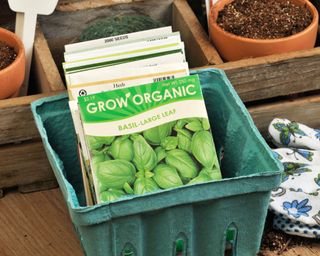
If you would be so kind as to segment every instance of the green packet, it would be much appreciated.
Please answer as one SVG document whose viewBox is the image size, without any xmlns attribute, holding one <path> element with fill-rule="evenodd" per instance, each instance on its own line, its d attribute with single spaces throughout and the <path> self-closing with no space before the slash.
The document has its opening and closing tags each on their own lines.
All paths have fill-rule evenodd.
<svg viewBox="0 0 320 256">
<path fill-rule="evenodd" d="M 181 78 L 99 93 L 78 98 L 78 102 L 87 146 L 90 153 L 90 163 L 98 203 L 115 200 L 126 195 L 138 195 L 163 189 L 169 189 L 181 186 L 221 179 L 221 173 L 204 101 L 198 76 L 194 75 Z"/>
</svg>

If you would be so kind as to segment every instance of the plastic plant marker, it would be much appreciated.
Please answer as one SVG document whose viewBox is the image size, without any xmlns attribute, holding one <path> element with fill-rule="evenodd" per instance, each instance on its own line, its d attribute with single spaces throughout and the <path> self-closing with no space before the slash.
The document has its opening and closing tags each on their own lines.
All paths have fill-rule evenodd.
<svg viewBox="0 0 320 256">
<path fill-rule="evenodd" d="M 211 9 L 211 5 L 212 6 L 218 2 L 220 0 L 205 0 L 206 8 L 207 21 L 208 27 L 209 29 L 209 14 Z"/>
<path fill-rule="evenodd" d="M 31 63 L 36 26 L 37 16 L 38 14 L 43 15 L 47 15 L 51 14 L 54 10 L 57 4 L 58 0 L 45 0 L 47 1 L 39 0 L 8 0 L 10 8 L 17 13 L 16 18 L 16 25 L 15 30 L 16 34 L 20 37 L 24 44 L 26 56 L 26 69 L 24 82 L 20 90 L 20 95 L 22 96 L 27 94 Z"/>
</svg>

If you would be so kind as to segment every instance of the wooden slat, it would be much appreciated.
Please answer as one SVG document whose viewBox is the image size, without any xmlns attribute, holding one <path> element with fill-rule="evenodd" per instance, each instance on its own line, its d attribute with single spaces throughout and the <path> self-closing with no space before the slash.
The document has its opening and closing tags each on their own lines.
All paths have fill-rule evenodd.
<svg viewBox="0 0 320 256">
<path fill-rule="evenodd" d="M 246 102 L 298 93 L 320 89 L 320 48 L 316 48 L 314 49 L 305 51 L 253 59 L 236 62 L 232 62 L 215 66 L 216 67 L 224 69 L 229 79 L 237 91 L 242 100 Z"/>
<path fill-rule="evenodd" d="M 182 36 L 182 40 L 185 42 L 187 59 L 191 67 L 198 67 L 210 64 L 219 64 L 223 63 L 219 55 L 208 39 L 208 37 L 186 0 L 175 0 L 173 3 L 173 26 L 174 30 L 179 31 Z"/>
<path fill-rule="evenodd" d="M 35 125 L 30 106 L 30 103 L 35 100 L 45 97 L 52 96 L 57 94 L 57 91 L 52 93 L 48 93 L 22 97 L 3 100 L 0 101 L 0 145 L 15 142 L 23 141 L 32 139 L 39 138 L 39 134 Z"/>
<path fill-rule="evenodd" d="M 65 87 L 56 65 L 54 61 L 50 50 L 47 42 L 39 26 L 37 26 L 36 34 L 35 39 L 34 45 L 33 64 L 34 65 L 33 70 L 34 79 L 37 83 L 38 90 L 42 92 L 42 93 L 54 91 L 60 91 L 65 90 Z"/>
<path fill-rule="evenodd" d="M 21 193 L 29 193 L 39 191 L 46 190 L 58 187 L 58 185 L 56 179 L 52 179 L 52 180 L 36 182 L 34 183 L 24 185 L 20 185 L 18 188 L 18 191 Z"/>
<path fill-rule="evenodd" d="M 34 142 L 27 142 L 19 144 L 15 144 L 3 146 L 0 147 L 0 188 L 8 188 L 18 186 L 26 185 L 43 182 L 47 182 L 48 183 L 55 180 L 54 176 L 48 161 L 41 141 L 36 141 Z"/>
<path fill-rule="evenodd" d="M 27 256 L 31 255 L 36 256 L 84 256 L 79 241 L 75 233 L 63 199 L 59 189 L 45 191 L 27 194 L 14 193 L 10 193 L 0 200 L 0 256 Z"/>
<path fill-rule="evenodd" d="M 301 247 L 303 246 L 296 247 L 289 250 L 285 252 L 281 253 L 282 256 L 319 256 L 320 254 L 320 243 L 315 241 L 311 246 Z M 279 254 L 268 252 L 270 253 L 266 253 L 265 252 L 266 256 L 279 256 Z"/>
<path fill-rule="evenodd" d="M 134 1 L 135 0 L 93 0 L 71 1 L 67 0 L 69 1 L 59 1 L 59 3 L 56 8 L 56 10 L 66 12 L 70 12 L 82 10 L 87 9 L 98 8 L 100 7 L 113 5 L 121 3 L 130 3 Z"/>
<path fill-rule="evenodd" d="M 248 109 L 256 125 L 262 134 L 262 135 L 266 135 L 267 133 L 268 126 L 273 119 L 277 117 L 280 118 L 286 118 L 292 121 L 296 121 L 310 126 L 314 128 L 320 128 L 320 96 L 301 97 L 291 101 L 290 100 L 277 102 L 278 103 L 259 105 L 261 106 L 250 107 Z"/>
<path fill-rule="evenodd" d="M 320 53 L 320 48 L 318 47 L 317 47 L 312 49 L 299 51 L 285 53 L 274 55 L 260 57 L 252 58 L 236 61 L 223 63 L 216 66 L 217 68 L 221 68 L 225 70 L 234 69 L 243 67 L 247 67 L 264 64 L 271 64 L 269 65 L 276 63 L 280 61 L 284 61 L 296 58 L 311 57 L 315 55 L 319 55 Z"/>
</svg>

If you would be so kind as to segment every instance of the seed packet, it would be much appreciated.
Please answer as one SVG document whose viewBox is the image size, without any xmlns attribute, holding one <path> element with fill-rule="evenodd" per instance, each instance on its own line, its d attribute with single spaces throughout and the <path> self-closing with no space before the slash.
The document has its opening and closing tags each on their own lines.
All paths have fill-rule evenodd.
<svg viewBox="0 0 320 256">
<path fill-rule="evenodd" d="M 71 85 L 69 91 L 70 91 L 69 96 L 70 98 L 69 105 L 76 132 L 78 138 L 79 150 L 81 151 L 82 161 L 83 162 L 82 166 L 83 178 L 92 177 L 90 163 L 90 154 L 86 145 L 83 129 L 81 122 L 77 101 L 78 94 L 80 94 L 79 96 L 89 95 L 95 93 L 116 89 L 114 84 L 123 86 L 121 87 L 129 87 L 139 85 L 143 83 L 150 83 L 156 81 L 166 80 L 185 76 L 189 75 L 188 63 L 173 63 L 168 65 L 130 69 L 126 69 L 127 76 L 124 76 L 122 70 L 114 70 L 114 72 L 108 72 L 104 70 L 104 72 L 99 71 L 89 74 L 81 75 L 83 73 L 76 73 L 80 75 L 78 79 L 72 82 L 88 82 L 91 84 L 86 84 L 86 87 L 82 87 L 83 85 L 79 84 Z M 92 194 L 94 188 L 91 181 L 86 181 L 87 184 L 86 189 L 86 195 L 87 199 L 96 198 Z M 98 82 L 94 79 L 104 79 L 106 76 L 110 79 Z M 92 203 L 90 199 L 87 203 Z M 80 88 L 76 85 L 82 86 Z M 91 83 L 88 81 L 94 81 Z"/>
<path fill-rule="evenodd" d="M 168 34 L 172 32 L 172 26 L 167 26 L 169 27 L 165 27 L 154 29 L 136 32 L 127 34 L 104 38 L 71 44 L 65 45 L 65 54 L 73 53 L 78 52 L 105 47 L 110 47 L 116 45 L 125 44 L 141 40 L 147 38 L 155 36 L 160 36 Z"/>
<path fill-rule="evenodd" d="M 76 61 L 63 63 L 63 68 L 66 74 L 76 72 L 80 72 L 85 70 L 98 68 L 101 67 L 111 66 L 143 60 L 179 53 L 183 54 L 183 57 L 185 57 L 184 47 L 184 43 L 180 42 L 163 44 L 156 42 L 149 47 L 143 48 L 138 47 L 132 51 L 131 49 L 124 52 L 109 53 L 105 55 L 101 56 L 78 60 Z"/>
<path fill-rule="evenodd" d="M 66 62 L 72 62 L 81 60 L 90 59 L 97 57 L 112 55 L 117 54 L 124 54 L 127 52 L 131 52 L 136 51 L 147 48 L 155 47 L 159 47 L 159 45 L 165 45 L 170 44 L 177 43 L 181 42 L 180 32 L 171 33 L 166 35 L 157 35 L 136 41 L 128 43 L 116 44 L 111 46 L 91 49 L 89 50 L 73 53 L 65 53 L 64 58 Z"/>
<path fill-rule="evenodd" d="M 70 100 L 76 100 L 80 96 L 84 96 L 90 94 L 122 88 L 129 86 L 139 85 L 159 81 L 172 79 L 179 77 L 188 75 L 189 71 L 188 64 L 185 62 L 176 62 L 168 64 L 154 66 L 138 67 L 131 67 L 124 69 L 118 66 L 107 67 L 96 69 L 70 74 L 68 77 L 68 91 Z M 154 64 L 158 64 L 156 61 Z"/>
<path fill-rule="evenodd" d="M 78 98 L 79 107 L 86 144 L 88 148 L 90 163 L 97 201 L 98 203 L 114 201 L 120 198 L 152 192 L 164 189 L 172 189 L 184 185 L 188 185 L 222 179 L 205 105 L 198 76 L 194 75 L 175 79 L 94 94 Z"/>
</svg>

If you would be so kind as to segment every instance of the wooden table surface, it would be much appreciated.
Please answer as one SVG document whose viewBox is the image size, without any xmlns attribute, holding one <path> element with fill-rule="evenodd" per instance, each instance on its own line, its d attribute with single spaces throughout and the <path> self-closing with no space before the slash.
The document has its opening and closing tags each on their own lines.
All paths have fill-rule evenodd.
<svg viewBox="0 0 320 256">
<path fill-rule="evenodd" d="M 83 256 L 80 245 L 75 233 L 59 188 L 45 191 L 23 194 L 16 192 L 7 193 L 4 198 L 0 199 L 0 255 L 3 256 L 64 256 Z M 294 248 L 287 252 L 282 254 L 284 256 L 320 256 L 320 244 L 315 244 L 309 248 L 300 247 Z M 269 252 L 268 256 L 275 256 L 277 255 Z"/>
</svg>

